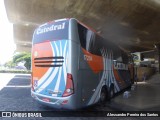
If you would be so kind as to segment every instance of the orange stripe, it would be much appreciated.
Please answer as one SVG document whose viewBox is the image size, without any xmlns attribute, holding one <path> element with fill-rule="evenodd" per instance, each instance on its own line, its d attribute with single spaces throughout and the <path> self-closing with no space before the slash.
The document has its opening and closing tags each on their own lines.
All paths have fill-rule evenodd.
<svg viewBox="0 0 160 120">
<path fill-rule="evenodd" d="M 49 67 L 42 67 L 44 68 L 40 67 L 35 67 L 34 60 L 34 58 L 45 57 L 52 57 L 53 55 L 52 51 L 52 47 L 50 43 L 51 42 L 47 42 L 43 43 L 36 44 L 33 46 L 32 55 L 32 65 L 33 77 L 36 77 L 38 80 L 48 71 Z M 34 53 L 37 52 L 37 56 L 34 56 Z"/>
</svg>

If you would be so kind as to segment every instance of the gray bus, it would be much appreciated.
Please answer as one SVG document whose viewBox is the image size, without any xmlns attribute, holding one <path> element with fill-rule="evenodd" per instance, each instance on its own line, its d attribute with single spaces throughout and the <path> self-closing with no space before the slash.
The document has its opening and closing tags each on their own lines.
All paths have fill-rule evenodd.
<svg viewBox="0 0 160 120">
<path fill-rule="evenodd" d="M 101 38 L 96 32 L 77 20 L 73 18 L 63 19 L 57 20 L 43 24 L 36 29 L 33 36 L 32 45 L 32 84 L 31 93 L 32 97 L 41 103 L 55 108 L 77 109 L 92 105 L 98 102 L 104 103 L 108 99 L 112 98 L 114 94 L 130 86 L 133 82 L 133 63 L 131 58 L 121 49 L 119 47 L 108 40 Z"/>
</svg>

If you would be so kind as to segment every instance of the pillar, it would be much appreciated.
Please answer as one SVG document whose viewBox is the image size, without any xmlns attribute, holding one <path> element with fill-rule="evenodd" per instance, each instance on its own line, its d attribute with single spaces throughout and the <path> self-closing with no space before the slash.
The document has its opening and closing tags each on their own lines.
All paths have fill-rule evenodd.
<svg viewBox="0 0 160 120">
<path fill-rule="evenodd" d="M 159 69 L 159 74 L 160 72 L 160 44 L 156 44 L 157 54 L 158 52 L 158 57 Z"/>
</svg>

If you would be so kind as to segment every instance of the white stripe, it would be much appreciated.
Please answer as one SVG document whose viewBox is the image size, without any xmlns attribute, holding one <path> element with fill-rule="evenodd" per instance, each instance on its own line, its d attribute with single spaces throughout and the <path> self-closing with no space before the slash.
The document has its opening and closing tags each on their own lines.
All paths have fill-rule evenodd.
<svg viewBox="0 0 160 120">
<path fill-rule="evenodd" d="M 117 79 L 116 81 L 113 70 L 113 66 L 112 67 L 112 72 L 114 84 L 116 89 L 115 88 L 116 91 L 115 92 L 121 91 L 120 90 L 120 89 L 117 83 Z M 112 53 L 112 60 L 113 60 L 113 51 Z M 113 61 L 112 61 L 112 65 L 113 65 Z"/>
<path fill-rule="evenodd" d="M 8 85 L 6 86 L 5 87 L 5 88 L 9 87 L 10 89 L 10 87 L 21 88 L 30 88 L 32 86 L 30 85 L 29 85 L 25 86 L 27 85 L 22 86 L 16 85 Z"/>
<path fill-rule="evenodd" d="M 106 79 L 106 69 L 107 71 L 106 66 L 106 61 L 105 63 L 106 59 L 107 58 L 103 57 L 103 68 L 104 72 L 103 70 L 104 75 L 104 79 Z"/>
<path fill-rule="evenodd" d="M 113 80 L 112 71 L 112 57 L 111 50 L 109 54 L 110 54 L 109 62 L 110 64 L 110 72 L 111 78 L 110 85 L 109 85 L 110 87 L 113 82 L 114 84 Z"/>
<path fill-rule="evenodd" d="M 61 74 L 62 68 L 60 67 L 58 71 L 59 73 L 58 72 L 58 77 L 55 88 L 54 87 L 54 91 L 58 91 L 59 89 L 59 87 L 61 79 Z M 61 40 L 60 43 L 60 56 L 62 56 L 62 49 Z"/>
<path fill-rule="evenodd" d="M 54 20 L 54 22 L 58 22 L 62 21 L 66 22 L 64 21 L 68 19 L 64 18 L 62 19 Z"/>
<path fill-rule="evenodd" d="M 94 103 L 98 102 L 99 98 L 100 100 L 101 89 L 103 85 L 104 79 L 105 81 L 104 86 L 106 84 L 107 76 L 108 78 L 107 68 L 108 64 L 107 63 L 107 57 L 106 59 L 107 55 L 106 53 L 105 55 L 105 52 L 102 53 L 103 57 L 103 63 L 104 67 L 103 65 L 104 69 L 103 74 L 101 79 L 100 86 L 100 87 L 96 96 L 95 95 L 96 99 L 95 102 L 94 99 L 95 99 L 94 97 L 91 104 L 93 104 L 93 101 Z M 102 83 L 101 84 L 101 82 L 102 82 Z"/>
<path fill-rule="evenodd" d="M 62 45 L 60 40 L 60 56 L 62 56 Z"/>
<path fill-rule="evenodd" d="M 65 45 L 63 53 L 64 59 L 63 68 L 64 78 L 65 86 L 66 84 L 66 75 L 67 77 L 66 68 L 66 59 L 69 59 L 66 57 L 69 57 L 65 54 L 67 54 L 66 51 L 67 46 L 67 42 L 66 40 Z"/>
<path fill-rule="evenodd" d="M 55 44 L 57 56 L 59 56 L 59 52 L 56 42 L 54 40 L 54 46 Z"/>
<path fill-rule="evenodd" d="M 113 59 L 112 55 L 112 51 L 110 51 L 110 69 L 111 77 L 111 81 L 110 86 L 112 84 L 116 85 L 114 83 L 114 77 L 112 69 L 113 64 L 113 60 L 112 57 Z"/>
<path fill-rule="evenodd" d="M 58 71 L 58 68 L 54 68 L 54 70 L 52 74 L 48 79 L 37 91 L 39 93 L 40 92 L 46 87 L 50 84 L 56 75 Z M 59 52 L 56 44 L 55 41 L 54 42 L 56 49 L 57 56 L 59 56 Z"/>
<path fill-rule="evenodd" d="M 102 85 L 105 78 L 105 75 L 106 74 L 105 71 L 103 71 L 103 74 L 101 79 L 97 87 L 96 90 L 93 94 L 88 104 L 89 105 L 93 104 L 94 102 L 97 102 L 97 100 L 99 100 L 99 97 L 96 96 L 100 94 L 100 91 L 102 87 Z M 105 70 L 106 65 L 105 65 L 105 57 L 104 57 L 104 51 L 103 50 L 101 52 L 103 52 L 102 54 L 103 55 L 103 68 L 104 68 L 104 70 Z M 96 97 L 97 97 L 97 98 Z M 96 100 L 95 99 L 96 99 Z M 95 100 L 95 101 L 94 101 Z"/>
<path fill-rule="evenodd" d="M 116 92 L 118 90 L 119 92 L 119 88 L 114 75 L 113 70 L 113 66 L 112 68 L 113 62 L 113 55 L 111 50 L 111 52 L 107 52 L 107 49 L 106 52 L 103 48 L 101 51 L 103 58 L 103 63 L 104 67 L 103 65 L 104 69 L 103 74 L 101 80 L 96 89 L 96 90 L 92 96 L 88 104 L 89 105 L 95 103 L 99 100 L 100 95 L 100 91 L 102 87 L 103 81 L 105 78 L 107 81 L 107 86 L 110 87 L 111 83 L 115 83 L 114 84 L 116 88 Z M 99 97 L 97 97 L 97 96 L 99 92 Z"/>
<path fill-rule="evenodd" d="M 55 56 L 60 56 L 59 50 L 55 41 L 54 40 L 54 44 L 56 48 L 56 51 L 57 55 Z M 57 64 L 59 63 L 55 62 L 56 65 L 59 65 Z"/>
<path fill-rule="evenodd" d="M 52 74 L 49 78 L 37 91 L 39 93 L 40 92 L 50 84 L 55 77 L 58 71 L 58 68 L 55 68 Z"/>
<path fill-rule="evenodd" d="M 39 79 L 41 80 L 38 80 L 38 86 L 40 86 L 49 75 L 51 72 L 53 68 L 49 68 L 47 72 Z"/>
<path fill-rule="evenodd" d="M 105 58 L 106 67 L 105 65 L 106 69 L 105 74 L 106 74 L 105 83 L 105 85 L 108 79 L 109 74 L 108 73 L 107 66 L 108 66 L 107 62 L 107 58 Z"/>
<path fill-rule="evenodd" d="M 59 87 L 61 79 L 61 74 L 62 68 L 60 67 L 58 71 L 59 72 L 58 77 L 54 91 L 59 91 Z"/>
<path fill-rule="evenodd" d="M 109 51 L 108 55 L 108 59 L 109 69 L 109 75 L 110 77 L 108 86 L 109 88 L 112 82 L 112 78 L 111 69 L 111 55 Z"/>
<path fill-rule="evenodd" d="M 92 96 L 92 97 L 88 104 L 89 105 L 93 104 L 94 101 L 98 94 L 99 92 L 100 94 L 100 89 L 101 89 L 104 77 L 104 72 L 101 79 L 101 80 L 96 89 L 96 90 Z"/>
<path fill-rule="evenodd" d="M 109 57 L 108 59 L 109 56 L 107 50 L 106 53 L 107 51 L 106 56 L 106 61 L 107 67 L 106 65 L 107 69 L 107 80 L 106 78 L 107 82 L 106 81 L 107 84 L 107 88 L 109 86 L 110 80 L 109 65 Z"/>
</svg>

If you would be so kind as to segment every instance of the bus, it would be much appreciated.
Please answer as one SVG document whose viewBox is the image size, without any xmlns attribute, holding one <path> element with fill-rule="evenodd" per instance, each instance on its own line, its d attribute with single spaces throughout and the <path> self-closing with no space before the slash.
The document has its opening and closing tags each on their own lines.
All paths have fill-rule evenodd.
<svg viewBox="0 0 160 120">
<path fill-rule="evenodd" d="M 46 23 L 40 26 L 34 31 L 32 43 L 32 65 L 31 96 L 40 103 L 49 106 L 56 108 L 71 109 L 77 109 L 82 108 L 101 102 L 102 104 L 113 97 L 115 93 L 119 92 L 124 89 L 132 85 L 133 81 L 133 61 L 131 57 L 120 47 L 116 45 L 109 40 L 104 39 L 93 30 L 74 18 L 67 18 L 53 21 Z"/>
</svg>

